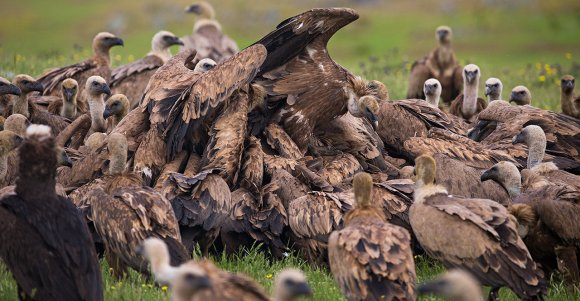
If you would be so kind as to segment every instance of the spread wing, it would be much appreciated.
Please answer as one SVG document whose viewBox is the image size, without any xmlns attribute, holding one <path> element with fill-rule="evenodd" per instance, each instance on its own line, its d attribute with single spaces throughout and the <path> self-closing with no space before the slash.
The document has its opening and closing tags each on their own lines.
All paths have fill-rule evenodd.
<svg viewBox="0 0 580 301">
<path fill-rule="evenodd" d="M 133 75 L 144 71 L 151 70 L 161 67 L 164 63 L 162 59 L 155 55 L 150 55 L 131 63 L 121 66 L 117 68 L 112 71 L 112 75 L 110 83 L 109 83 L 111 87 L 115 87 L 119 83 L 128 77 Z"/>
<path fill-rule="evenodd" d="M 79 73 L 86 71 L 97 66 L 96 62 L 92 60 L 87 60 L 80 63 L 75 64 L 63 67 L 50 70 L 39 77 L 38 81 L 42 83 L 44 90 L 43 95 L 50 95 L 53 90 L 58 87 L 59 84 L 65 79 L 73 77 Z"/>
<path fill-rule="evenodd" d="M 341 230 L 332 233 L 329 240 L 329 260 L 332 273 L 339 286 L 348 299 L 356 300 L 360 299 L 369 300 L 411 300 L 415 298 L 414 290 L 416 281 L 415 268 L 410 243 L 410 236 L 407 230 L 400 227 L 377 221 L 368 221 L 364 222 L 356 222 Z"/>
</svg>

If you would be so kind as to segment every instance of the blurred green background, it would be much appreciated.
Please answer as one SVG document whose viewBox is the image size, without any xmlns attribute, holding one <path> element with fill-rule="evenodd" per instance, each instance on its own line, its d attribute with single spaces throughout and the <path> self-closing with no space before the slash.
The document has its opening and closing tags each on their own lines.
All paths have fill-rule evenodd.
<svg viewBox="0 0 580 301">
<path fill-rule="evenodd" d="M 553 1 L 527 0 L 418 1 L 412 0 L 353 0 L 349 1 L 327 0 L 310 1 L 222 0 L 210 2 L 215 6 L 218 20 L 222 23 L 224 31 L 238 42 L 241 47 L 249 45 L 274 28 L 281 20 L 313 7 L 348 6 L 359 10 L 360 19 L 343 29 L 330 42 L 330 53 L 339 63 L 356 72 L 386 81 L 394 98 L 403 98 L 406 92 L 407 71 L 413 61 L 423 56 L 435 46 L 434 28 L 445 23 L 454 29 L 454 49 L 461 63 L 477 63 L 482 69 L 482 82 L 488 77 L 500 77 L 508 90 L 518 84 L 530 85 L 535 99 L 546 98 L 536 105 L 553 108 L 558 101 L 558 80 L 561 75 L 567 73 L 577 75 L 580 68 L 576 62 L 580 55 L 580 0 Z M 113 64 L 118 65 L 137 59 L 149 51 L 151 36 L 160 29 L 165 29 L 183 37 L 191 32 L 195 19 L 193 15 L 184 13 L 184 7 L 195 1 L 191 0 L 154 1 L 108 0 L 95 1 L 73 0 L 42 0 L 10 1 L 2 0 L 3 16 L 0 20 L 0 76 L 10 77 L 21 72 L 37 75 L 47 68 L 79 61 L 90 55 L 91 38 L 99 31 L 111 31 L 125 39 L 125 47 L 112 49 Z M 534 93 L 534 86 L 539 93 Z"/>
</svg>

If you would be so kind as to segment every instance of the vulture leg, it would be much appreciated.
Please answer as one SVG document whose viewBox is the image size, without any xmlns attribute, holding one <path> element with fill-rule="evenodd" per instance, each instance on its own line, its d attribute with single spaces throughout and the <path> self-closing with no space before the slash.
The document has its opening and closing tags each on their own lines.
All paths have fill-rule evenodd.
<svg viewBox="0 0 580 301">
<path fill-rule="evenodd" d="M 557 256 L 558 270 L 563 274 L 565 285 L 572 287 L 577 284 L 580 279 L 580 275 L 578 267 L 578 263 L 576 253 L 576 247 L 574 246 L 562 247 L 564 246 L 555 247 L 556 258 Z"/>
<path fill-rule="evenodd" d="M 492 287 L 490 290 L 487 300 L 488 301 L 499 301 L 499 287 Z"/>
<path fill-rule="evenodd" d="M 117 257 L 111 250 L 107 248 L 105 251 L 105 257 L 108 263 L 109 263 L 110 269 L 112 269 L 112 273 L 116 280 L 121 280 L 125 275 L 129 275 L 128 274 L 127 266 L 121 262 L 120 258 Z"/>
</svg>

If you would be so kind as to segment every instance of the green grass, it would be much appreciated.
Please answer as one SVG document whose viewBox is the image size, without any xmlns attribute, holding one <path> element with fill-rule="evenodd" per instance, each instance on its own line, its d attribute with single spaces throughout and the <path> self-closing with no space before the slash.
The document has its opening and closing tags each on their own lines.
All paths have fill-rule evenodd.
<svg viewBox="0 0 580 301">
<path fill-rule="evenodd" d="M 314 293 L 312 300 L 322 301 L 345 300 L 328 270 L 312 267 L 296 256 L 291 256 L 283 260 L 271 262 L 261 253 L 255 249 L 250 251 L 244 256 L 232 258 L 221 257 L 217 258 L 212 258 L 218 266 L 229 271 L 247 274 L 257 280 L 267 291 L 271 293 L 275 275 L 284 268 L 290 267 L 299 268 L 305 272 Z M 109 272 L 109 268 L 106 261 L 102 261 L 101 266 L 104 278 L 105 300 L 139 300 L 146 301 L 169 300 L 169 293 L 166 288 L 157 286 L 152 282 L 146 281 L 133 270 L 128 277 L 120 281 L 113 278 Z M 415 260 L 419 283 L 426 281 L 445 271 L 444 267 L 429 259 L 418 255 Z M 0 262 L 0 300 L 16 300 L 16 286 L 10 274 Z M 566 290 L 559 280 L 552 280 L 547 300 L 580 300 L 580 287 L 574 291 Z M 501 300 L 519 300 L 516 296 L 507 288 L 500 291 Z M 444 300 L 431 296 L 422 296 L 417 300 Z M 487 294 L 487 289 L 483 292 Z"/>
</svg>

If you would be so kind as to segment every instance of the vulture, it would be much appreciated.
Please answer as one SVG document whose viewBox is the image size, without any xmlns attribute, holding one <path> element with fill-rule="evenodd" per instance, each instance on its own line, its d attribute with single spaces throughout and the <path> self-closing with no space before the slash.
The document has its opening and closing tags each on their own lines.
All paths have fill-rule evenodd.
<svg viewBox="0 0 580 301">
<path fill-rule="evenodd" d="M 371 199 L 373 184 L 371 175 L 364 173 L 359 173 L 353 177 L 353 186 L 355 202 L 354 208 L 347 212 L 344 217 L 344 229 L 333 232 L 330 236 L 328 243 L 328 253 L 331 272 L 341 290 L 348 300 L 414 300 L 416 279 L 415 268 L 411 246 L 411 238 L 409 232 L 401 227 L 388 223 L 381 206 Z"/>
<path fill-rule="evenodd" d="M 38 81 L 34 80 L 31 76 L 25 75 L 18 75 L 13 79 L 13 83 L 23 92 L 18 96 L 13 98 L 13 102 L 12 107 L 8 106 L 4 113 L 6 118 L 12 114 L 21 114 L 28 118 L 33 123 L 47 125 L 51 128 L 51 134 L 56 135 L 69 125 L 68 121 L 64 118 L 58 115 L 55 115 L 41 109 L 35 104 L 29 101 L 28 95 L 33 92 L 43 92 L 43 85 Z"/>
<path fill-rule="evenodd" d="M 14 191 L 4 196 L 0 201 L 0 257 L 14 277 L 18 286 L 19 298 L 31 300 L 103 300 L 103 285 L 100 268 L 87 225 L 82 219 L 76 207 L 65 197 L 57 195 L 55 188 L 55 177 L 57 160 L 55 143 L 48 126 L 32 125 L 27 130 L 25 140 L 19 148 L 19 176 Z"/>
<path fill-rule="evenodd" d="M 12 184 L 11 178 L 11 174 L 13 172 L 11 167 L 15 167 L 13 162 L 9 161 L 10 155 L 15 148 L 19 146 L 22 141 L 22 137 L 9 130 L 2 130 L 0 133 L 0 188 L 7 186 Z"/>
<path fill-rule="evenodd" d="M 87 113 L 89 109 L 88 104 L 86 99 L 78 99 L 78 93 L 79 87 L 77 81 L 71 78 L 68 78 L 61 82 L 61 90 L 62 98 L 58 98 L 50 103 L 47 109 L 50 113 L 61 116 L 68 119 L 73 120 L 82 114 Z"/>
<path fill-rule="evenodd" d="M 580 119 L 580 96 L 574 96 L 575 78 L 570 75 L 564 75 L 561 79 L 560 85 L 561 87 L 561 92 L 560 101 L 562 113 L 576 118 Z"/>
<path fill-rule="evenodd" d="M 20 96 L 22 92 L 21 91 L 17 86 L 11 83 L 6 79 L 2 77 L 0 77 L 0 114 L 4 115 L 8 106 L 11 102 L 11 97 L 10 95 Z"/>
<path fill-rule="evenodd" d="M 453 269 L 433 279 L 418 286 L 418 292 L 421 294 L 435 294 L 446 298 L 446 300 L 455 301 L 483 301 L 483 296 L 481 288 L 477 280 L 472 275 L 465 271 L 458 269 Z"/>
<path fill-rule="evenodd" d="M 246 301 L 264 301 L 270 300 L 259 284 L 252 279 L 242 274 L 229 273 L 218 268 L 208 260 L 194 261 L 189 261 L 177 267 L 170 266 L 169 261 L 169 252 L 167 246 L 164 242 L 157 238 L 152 237 L 145 239 L 140 247 L 137 251 L 150 262 L 151 267 L 151 271 L 158 283 L 167 284 L 171 287 L 173 298 L 178 297 L 178 300 L 220 300 L 231 301 L 235 300 Z M 196 278 L 200 279 L 207 278 L 201 281 L 208 282 L 201 286 L 191 282 Z M 195 290 L 196 286 L 205 290 Z M 212 289 L 204 289 L 209 286 Z M 182 279 L 185 277 L 190 279 Z M 178 292 L 178 296 L 174 295 Z"/>
<path fill-rule="evenodd" d="M 107 146 L 111 155 L 109 166 L 110 170 L 108 175 L 101 179 L 87 184 L 90 188 L 82 198 L 82 202 L 90 207 L 91 217 L 97 232 L 105 244 L 107 258 L 117 277 L 126 272 L 126 266 L 130 267 L 148 276 L 148 274 L 143 258 L 136 253 L 136 249 L 146 237 L 158 237 L 169 245 L 173 265 L 178 265 L 186 261 L 190 257 L 181 242 L 179 227 L 170 203 L 166 198 L 151 188 L 138 185 L 134 174 L 123 174 L 125 168 L 127 153 L 127 140 L 122 134 L 114 133 L 108 137 Z M 77 191 L 86 190 L 81 187 Z"/>
<path fill-rule="evenodd" d="M 376 132 L 384 143 L 385 149 L 390 155 L 412 161 L 415 157 L 409 154 L 405 149 L 404 142 L 412 137 L 427 137 L 428 133 L 431 128 L 437 128 L 446 129 L 460 135 L 465 133 L 468 126 L 462 119 L 446 113 L 424 101 L 414 99 L 412 100 L 403 100 L 394 102 L 388 101 L 381 101 L 378 115 L 377 115 L 379 123 Z"/>
<path fill-rule="evenodd" d="M 520 85 L 513 88 L 510 95 L 509 100 L 510 104 L 512 102 L 519 106 L 526 105 L 531 105 L 531 101 L 532 97 L 531 93 L 527 87 L 523 86 Z"/>
<path fill-rule="evenodd" d="M 561 184 L 574 186 L 575 188 L 580 190 L 580 176 L 572 174 L 559 169 L 553 162 L 542 162 L 545 154 L 546 146 L 546 135 L 540 126 L 534 125 L 528 125 L 517 135 L 513 138 L 512 143 L 524 143 L 528 148 L 527 168 L 546 178 L 547 180 Z"/>
<path fill-rule="evenodd" d="M 580 189 L 570 186 L 554 184 L 540 180 L 534 183 L 529 183 L 531 179 L 521 179 L 530 176 L 529 171 L 524 170 L 521 175 L 517 168 L 508 162 L 500 162 L 490 169 L 484 172 L 481 177 L 481 181 L 490 180 L 498 182 L 508 191 L 514 200 L 514 204 L 507 209 L 519 221 L 518 232 L 528 248 L 534 260 L 541 264 L 543 270 L 549 273 L 557 269 L 563 273 L 565 281 L 569 284 L 577 283 L 580 278 L 578 267 L 577 251 L 580 246 L 580 223 L 577 217 L 580 213 L 580 205 L 578 201 L 580 197 Z M 522 180 L 527 181 L 522 186 Z"/>
<path fill-rule="evenodd" d="M 511 201 L 510 197 L 500 186 L 493 182 L 479 183 L 479 179 L 482 172 L 486 169 L 501 161 L 510 161 L 515 163 L 515 160 L 503 152 L 489 149 L 485 146 L 471 140 L 466 137 L 455 134 L 448 131 L 432 128 L 427 138 L 417 137 L 409 138 L 404 144 L 406 150 L 416 158 L 422 155 L 429 154 L 435 159 L 439 167 L 436 171 L 436 182 L 441 185 L 445 186 L 450 194 L 464 197 L 492 199 L 503 205 L 508 205 Z"/>
<path fill-rule="evenodd" d="M 149 80 L 156 70 L 169 60 L 172 55 L 169 48 L 174 45 L 183 45 L 183 41 L 170 32 L 166 31 L 160 31 L 153 36 L 151 43 L 151 51 L 144 57 L 131 63 L 113 69 L 110 82 L 110 86 L 114 94 L 125 94 L 130 101 L 129 110 L 137 107 L 142 97 Z"/>
<path fill-rule="evenodd" d="M 249 84 L 266 57 L 266 49 L 261 45 L 255 45 L 247 48 L 220 64 L 209 70 L 204 66 L 210 59 L 201 60 L 193 71 L 184 66 L 184 62 L 189 60 L 194 56 L 195 52 L 184 50 L 172 58 L 153 75 L 149 83 L 139 110 L 149 115 L 150 127 L 135 154 L 135 169 L 144 173 L 148 179 L 155 179 L 164 164 L 174 159 L 175 155 L 185 148 L 202 153 L 209 139 L 208 134 L 215 120 L 230 103 L 235 107 L 235 103 L 247 101 L 250 93 Z M 228 116 L 223 116 L 224 121 L 229 120 Z M 214 128 L 214 133 L 220 129 Z"/>
<path fill-rule="evenodd" d="M 358 12 L 347 8 L 326 8 L 324 9 L 313 9 L 288 19 L 279 24 L 275 29 L 253 45 L 264 45 L 267 50 L 267 56 L 258 73 L 255 82 L 265 88 L 267 92 L 266 102 L 263 114 L 270 120 L 280 124 L 304 154 L 311 143 L 315 129 L 348 112 L 358 118 L 367 118 L 375 128 L 377 123 L 378 100 L 389 98 L 385 85 L 377 81 L 367 81 L 353 74 L 332 60 L 327 49 L 327 43 L 334 34 L 343 27 L 358 19 Z"/>
<path fill-rule="evenodd" d="M 434 78 L 440 81 L 442 85 L 442 98 L 445 104 L 448 104 L 459 95 L 461 86 L 461 67 L 456 60 L 455 55 L 451 47 L 452 36 L 453 36 L 451 28 L 447 26 L 439 26 L 436 30 L 436 38 L 439 45 L 426 56 L 419 60 L 415 61 L 411 67 L 409 83 L 407 94 L 407 99 L 424 99 L 425 95 L 423 89 L 424 82 L 430 78 Z"/>
<path fill-rule="evenodd" d="M 87 136 L 95 132 L 107 132 L 107 125 L 105 121 L 105 94 L 107 97 L 111 95 L 111 91 L 105 80 L 99 76 L 91 76 L 86 80 L 85 89 L 85 93 L 87 97 L 91 122 L 90 130 Z"/>
<path fill-rule="evenodd" d="M 287 249 L 282 239 L 283 229 L 288 223 L 286 211 L 282 202 L 276 191 L 280 189 L 276 183 L 263 184 L 263 154 L 260 141 L 252 136 L 249 140 L 248 145 L 244 151 L 243 162 L 240 173 L 240 187 L 232 192 L 232 210 L 230 216 L 225 222 L 220 233 L 221 241 L 225 248 L 227 254 L 237 253 L 243 246 L 247 250 L 259 244 L 268 249 L 274 258 L 282 258 Z"/>
<path fill-rule="evenodd" d="M 485 82 L 485 91 L 484 93 L 487 98 L 488 96 L 488 103 L 495 100 L 501 100 L 502 98 L 502 94 L 503 86 L 502 81 L 497 78 L 492 78 L 494 77 L 487 79 Z"/>
<path fill-rule="evenodd" d="M 68 78 L 72 78 L 77 81 L 80 88 L 84 89 L 86 80 L 91 76 L 97 75 L 102 77 L 108 82 L 111 78 L 111 64 L 109 52 L 110 48 L 119 45 L 123 46 L 123 40 L 108 32 L 100 32 L 94 37 L 92 47 L 93 53 L 93 57 L 82 62 L 68 66 L 53 69 L 48 71 L 39 77 L 38 81 L 44 88 L 43 95 L 51 95 L 58 96 L 58 88 L 63 80 Z M 81 90 L 76 93 L 84 98 Z"/>
<path fill-rule="evenodd" d="M 462 73 L 463 79 L 463 93 L 457 96 L 450 104 L 449 111 L 452 115 L 458 116 L 471 123 L 476 119 L 478 113 L 487 107 L 487 102 L 482 98 L 478 97 L 478 88 L 480 76 L 480 70 L 478 66 L 470 63 L 469 65 L 465 66 Z"/>
<path fill-rule="evenodd" d="M 485 199 L 471 199 L 449 195 L 445 187 L 435 184 L 436 164 L 432 157 L 426 155 L 417 158 L 415 162 L 415 170 L 417 178 L 413 204 L 410 209 L 409 216 L 412 228 L 421 245 L 428 255 L 440 261 L 448 268 L 461 268 L 472 274 L 482 285 L 490 286 L 489 300 L 497 300 L 500 287 L 508 286 L 522 300 L 541 300 L 547 291 L 547 283 L 542 272 L 533 260 L 524 243 L 518 235 L 517 226 L 506 208 L 494 201 Z"/>
<path fill-rule="evenodd" d="M 215 9 L 207 2 L 203 1 L 186 7 L 186 12 L 196 14 L 197 20 L 194 25 L 192 34 L 181 38 L 184 44 L 182 48 L 194 50 L 197 52 L 197 56 L 201 59 L 205 58 L 209 58 L 216 62 L 220 63 L 224 61 L 238 53 L 239 49 L 235 41 L 223 33 L 220 23 L 215 18 Z"/>
<path fill-rule="evenodd" d="M 127 97 L 123 94 L 114 94 L 107 99 L 103 113 L 103 118 L 107 120 L 107 133 L 111 133 L 111 132 L 120 122 L 128 113 L 131 108 L 130 102 Z"/>
<path fill-rule="evenodd" d="M 473 140 L 480 142 L 490 148 L 503 151 L 507 153 L 525 166 L 527 158 L 527 152 L 522 145 L 512 145 L 512 138 L 520 133 L 522 129 L 528 125 L 539 125 L 544 131 L 547 139 L 545 159 L 551 161 L 561 169 L 572 172 L 576 174 L 580 173 L 580 128 L 580 121 L 569 116 L 540 109 L 528 105 L 520 106 L 511 106 L 505 101 L 498 100 L 491 102 L 489 106 L 478 115 L 478 121 L 467 136 Z"/>
<path fill-rule="evenodd" d="M 424 85 L 423 90 L 425 96 L 425 100 L 429 103 L 435 107 L 439 107 L 439 103 L 442 92 L 442 88 L 441 84 L 437 79 L 433 78 L 429 78 L 429 79 L 425 81 Z"/>
</svg>

